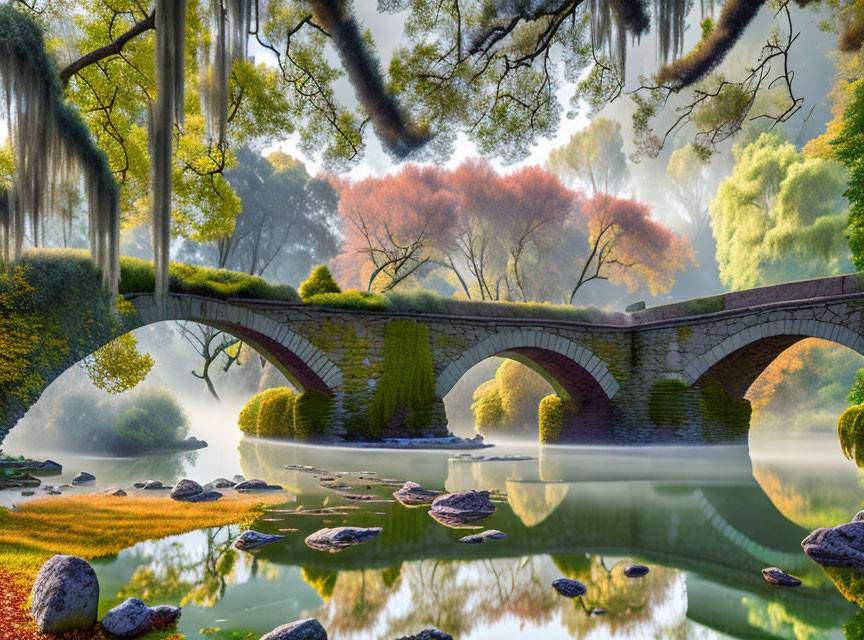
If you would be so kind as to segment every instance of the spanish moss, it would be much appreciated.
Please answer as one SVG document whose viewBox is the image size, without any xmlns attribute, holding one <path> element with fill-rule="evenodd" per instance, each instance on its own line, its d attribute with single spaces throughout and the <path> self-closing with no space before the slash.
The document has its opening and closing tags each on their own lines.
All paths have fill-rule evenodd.
<svg viewBox="0 0 864 640">
<path fill-rule="evenodd" d="M 119 275 L 119 201 L 117 187 L 106 156 L 96 145 L 87 126 L 75 109 L 63 101 L 62 88 L 56 67 L 46 51 L 42 32 L 34 22 L 7 5 L 0 9 L 0 88 L 5 101 L 8 133 L 14 150 L 15 171 L 13 185 L 0 204 L 0 225 L 2 229 L 3 255 L 7 263 L 16 261 L 22 254 L 26 238 L 35 246 L 40 246 L 46 216 L 59 216 L 65 224 L 73 214 L 72 207 L 63 207 L 59 200 L 64 186 L 82 177 L 88 202 L 89 237 L 94 261 L 101 268 L 106 286 L 112 291 L 117 291 Z"/>
<path fill-rule="evenodd" d="M 661 68 L 656 77 L 657 81 L 675 90 L 680 90 L 702 79 L 722 60 L 735 44 L 762 7 L 764 0 L 730 0 L 724 4 L 716 23 L 710 34 L 703 40 L 687 55 Z"/>
<path fill-rule="evenodd" d="M 169 265 L 171 213 L 172 169 L 172 141 L 175 116 L 179 121 L 178 109 L 182 110 L 184 81 L 185 0 L 156 0 L 156 52 L 155 63 L 158 98 L 150 108 L 149 136 L 151 156 L 152 186 L 152 222 L 155 274 L 155 293 L 160 297 L 167 294 L 169 285 Z"/>
<path fill-rule="evenodd" d="M 684 23 L 687 11 L 687 0 L 655 0 L 654 9 L 654 21 L 657 37 L 657 43 L 660 59 L 664 64 L 670 59 L 678 58 L 681 54 L 683 42 Z"/>
<path fill-rule="evenodd" d="M 398 158 L 403 158 L 426 143 L 429 137 L 426 131 L 411 124 L 402 112 L 395 98 L 386 88 L 379 68 L 379 64 L 369 46 L 364 41 L 356 20 L 346 0 L 309 0 L 317 23 L 329 33 L 338 52 L 342 63 L 355 90 L 360 103 L 367 112 L 379 137 L 387 149 Z"/>
<path fill-rule="evenodd" d="M 610 57 L 616 59 L 619 75 L 624 76 L 626 64 L 627 35 L 637 38 L 647 32 L 650 22 L 642 0 L 591 0 L 590 10 L 591 20 L 592 39 L 597 48 L 607 47 Z"/>
<path fill-rule="evenodd" d="M 202 46 L 201 75 L 200 81 L 202 109 L 208 126 L 208 135 L 222 144 L 225 139 L 229 99 L 228 90 L 231 71 L 235 62 L 247 60 L 247 43 L 251 25 L 252 5 L 251 0 L 210 0 L 209 12 L 208 16 L 212 41 Z"/>
</svg>

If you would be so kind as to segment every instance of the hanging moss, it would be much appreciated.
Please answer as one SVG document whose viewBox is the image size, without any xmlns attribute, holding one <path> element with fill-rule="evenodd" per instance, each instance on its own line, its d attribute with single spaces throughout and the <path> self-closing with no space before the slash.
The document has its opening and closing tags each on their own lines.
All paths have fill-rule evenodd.
<svg viewBox="0 0 864 640">
<path fill-rule="evenodd" d="M 669 379 L 657 382 L 652 387 L 649 400 L 649 417 L 653 424 L 660 426 L 679 426 L 686 416 L 687 408 L 687 396 L 691 387 L 679 379 Z"/>
<path fill-rule="evenodd" d="M 579 409 L 571 402 L 554 394 L 542 399 L 539 406 L 539 435 L 541 444 L 553 444 L 559 442 L 563 433 L 566 422 L 574 417 Z"/>
<path fill-rule="evenodd" d="M 434 396 L 434 383 L 433 362 L 427 325 L 409 320 L 393 320 L 385 326 L 384 369 L 369 407 L 369 426 L 366 438 L 379 438 L 387 430 L 417 430 L 427 424 L 431 418 Z"/>
<path fill-rule="evenodd" d="M 329 269 L 326 265 L 319 265 L 314 267 L 309 276 L 300 286 L 298 291 L 302 300 L 305 301 L 316 295 L 333 293 L 337 294 L 341 293 L 341 289 L 333 277 Z"/>
<path fill-rule="evenodd" d="M 700 404 L 704 417 L 708 420 L 722 424 L 737 433 L 746 434 L 749 429 L 752 410 L 749 401 L 743 398 L 738 398 L 728 395 L 724 390 L 718 378 L 710 377 L 699 384 Z"/>
<path fill-rule="evenodd" d="M 3 228 L 3 257 L 8 262 L 18 260 L 22 253 L 25 235 L 38 247 L 43 219 L 54 203 L 56 187 L 82 174 L 89 207 L 89 232 L 91 248 L 95 261 L 101 268 L 104 282 L 111 291 L 116 291 L 118 277 L 117 264 L 119 245 L 119 204 L 117 187 L 106 155 L 96 146 L 90 131 L 75 108 L 64 102 L 62 85 L 53 59 L 47 53 L 41 29 L 34 20 L 8 5 L 0 6 L 0 94 L 5 98 L 8 132 L 15 154 L 15 178 L 7 203 L 8 216 L 0 217 Z M 60 207 L 61 215 L 69 215 L 72 209 Z"/>
<path fill-rule="evenodd" d="M 327 424 L 333 412 L 334 406 L 333 396 L 319 390 L 310 388 L 305 390 L 296 399 L 293 406 L 293 420 L 296 437 L 302 440 L 309 440 L 325 434 Z"/>
<path fill-rule="evenodd" d="M 257 435 L 257 424 L 259 412 L 263 402 L 278 392 L 276 388 L 266 390 L 253 396 L 247 403 L 241 412 L 238 418 L 238 425 L 241 431 L 246 435 L 253 436 Z"/>
<path fill-rule="evenodd" d="M 856 464 L 860 467 L 864 466 L 864 404 L 859 404 L 849 408 L 841 414 L 838 420 L 838 434 L 842 450 L 845 456 L 849 459 L 854 460 Z"/>
<path fill-rule="evenodd" d="M 286 387 L 281 387 L 271 390 L 274 392 L 262 401 L 257 418 L 257 437 L 293 439 L 295 434 L 294 425 L 294 408 L 296 397 L 294 391 Z"/>
</svg>

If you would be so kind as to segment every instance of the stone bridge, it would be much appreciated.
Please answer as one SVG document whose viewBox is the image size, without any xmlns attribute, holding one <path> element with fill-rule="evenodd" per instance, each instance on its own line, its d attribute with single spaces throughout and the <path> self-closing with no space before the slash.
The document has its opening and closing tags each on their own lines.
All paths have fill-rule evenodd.
<svg viewBox="0 0 864 640">
<path fill-rule="evenodd" d="M 536 318 L 484 317 L 346 310 L 287 303 L 233 299 L 224 302 L 186 295 L 172 295 L 160 306 L 152 295 L 129 296 L 143 325 L 172 320 L 190 320 L 214 326 L 240 338 L 261 353 L 301 389 L 315 389 L 332 396 L 334 408 L 327 424 L 328 435 L 352 437 L 351 422 L 368 413 L 385 389 L 403 404 L 384 433 L 400 433 L 400 421 L 413 413 L 423 419 L 413 423 L 415 431 L 440 434 L 447 430 L 442 400 L 468 370 L 489 357 L 515 358 L 542 374 L 569 406 L 561 441 L 591 443 L 726 442 L 746 439 L 750 404 L 742 398 L 756 378 L 784 349 L 807 337 L 823 338 L 864 354 L 864 280 L 856 274 L 772 286 L 647 309 L 631 314 L 608 315 L 599 323 Z M 417 376 L 428 381 L 431 411 L 412 406 L 410 387 Z M 407 342 L 387 327 L 420 327 Z"/>
</svg>

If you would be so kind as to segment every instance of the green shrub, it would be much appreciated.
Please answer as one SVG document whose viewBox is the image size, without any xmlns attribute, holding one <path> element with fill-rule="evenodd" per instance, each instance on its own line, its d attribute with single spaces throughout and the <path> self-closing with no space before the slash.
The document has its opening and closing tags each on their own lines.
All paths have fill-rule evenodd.
<svg viewBox="0 0 864 640">
<path fill-rule="evenodd" d="M 365 435 L 370 438 L 379 438 L 387 427 L 406 427 L 410 429 L 418 429 L 430 421 L 434 396 L 434 377 L 428 325 L 410 320 L 392 320 L 385 325 L 384 369 L 369 407 L 369 433 Z"/>
<path fill-rule="evenodd" d="M 449 299 L 444 298 L 433 291 L 422 289 L 417 290 L 405 291 L 392 291 L 385 294 L 390 301 L 390 311 L 438 314 L 443 314 L 447 312 L 447 303 Z"/>
<path fill-rule="evenodd" d="M 563 433 L 565 422 L 572 410 L 568 405 L 569 403 L 564 399 L 556 395 L 550 395 L 541 400 L 538 411 L 540 439 L 541 444 L 553 444 L 559 442 Z"/>
<path fill-rule="evenodd" d="M 341 289 L 333 277 L 328 267 L 322 264 L 313 268 L 308 278 L 300 286 L 298 291 L 301 299 L 304 301 L 316 295 L 332 293 L 341 293 Z"/>
<path fill-rule="evenodd" d="M 257 424 L 260 408 L 263 402 L 278 392 L 278 387 L 268 389 L 253 396 L 242 409 L 238 418 L 238 425 L 241 431 L 245 435 L 253 436 L 257 435 Z"/>
<path fill-rule="evenodd" d="M 723 388 L 718 378 L 710 377 L 700 384 L 700 404 L 704 417 L 710 420 L 724 425 L 734 432 L 745 434 L 749 429 L 752 410 L 750 402 L 746 399 L 729 396 Z"/>
<path fill-rule="evenodd" d="M 170 263 L 169 268 L 170 283 L 169 290 L 174 293 L 197 295 L 224 300 L 231 298 L 274 300 L 289 302 L 299 302 L 300 298 L 294 289 L 288 285 L 271 285 L 261 278 L 238 272 L 221 269 L 215 269 L 177 263 Z M 153 263 L 135 258 L 122 257 L 120 261 L 121 273 L 120 292 L 125 294 L 140 293 L 153 293 L 155 284 Z"/>
<path fill-rule="evenodd" d="M 328 394 L 316 389 L 309 388 L 303 391 L 297 398 L 294 404 L 293 411 L 294 426 L 297 438 L 303 440 L 313 439 L 325 433 L 327 423 L 333 411 L 333 397 Z"/>
<path fill-rule="evenodd" d="M 846 398 L 847 402 L 851 405 L 856 405 L 864 403 L 864 368 L 856 370 L 855 381 Z"/>
<path fill-rule="evenodd" d="M 841 414 L 838 420 L 838 435 L 843 453 L 849 459 L 853 459 L 859 467 L 864 466 L 864 404 L 859 404 L 849 408 Z"/>
<path fill-rule="evenodd" d="M 292 390 L 286 387 L 279 387 L 269 390 L 273 391 L 261 403 L 257 418 L 257 436 L 268 438 L 294 438 L 294 407 L 296 395 Z"/>
<path fill-rule="evenodd" d="M 474 414 L 475 429 L 479 432 L 485 434 L 498 430 L 504 425 L 509 423 L 507 412 L 504 410 L 498 384 L 494 378 L 483 383 L 475 390 L 471 407 Z"/>
<path fill-rule="evenodd" d="M 649 400 L 649 417 L 653 424 L 660 426 L 679 426 L 686 413 L 687 405 L 687 394 L 691 387 L 679 379 L 666 379 L 658 382 L 652 387 Z"/>
<path fill-rule="evenodd" d="M 536 424 L 538 406 L 541 400 L 552 392 L 549 383 L 537 372 L 515 360 L 505 359 L 498 368 L 493 379 L 480 386 L 474 393 L 472 406 L 475 416 L 475 428 L 482 433 L 488 433 L 494 430 L 500 432 L 525 433 L 526 428 L 531 430 L 532 435 Z"/>
<path fill-rule="evenodd" d="M 718 312 L 725 310 L 725 297 L 722 295 L 715 295 L 717 296 L 705 297 L 691 300 L 687 302 L 689 310 L 692 315 L 699 315 Z"/>
<path fill-rule="evenodd" d="M 387 311 L 390 307 L 390 300 L 381 294 L 370 292 L 363 292 L 355 290 L 347 290 L 340 293 L 329 293 L 317 294 L 303 301 L 307 304 L 317 306 L 354 310 L 377 311 Z"/>
</svg>

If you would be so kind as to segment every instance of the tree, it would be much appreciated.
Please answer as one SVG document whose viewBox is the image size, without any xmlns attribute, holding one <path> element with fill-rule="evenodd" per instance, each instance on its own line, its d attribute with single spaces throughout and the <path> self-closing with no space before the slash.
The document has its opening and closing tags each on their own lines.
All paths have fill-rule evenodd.
<svg viewBox="0 0 864 640">
<path fill-rule="evenodd" d="M 571 305 L 580 288 L 593 280 L 609 280 L 615 284 L 626 284 L 631 291 L 643 285 L 648 287 L 652 294 L 671 289 L 677 271 L 684 270 L 693 260 L 693 250 L 686 238 L 677 235 L 660 223 L 651 219 L 650 208 L 636 200 L 620 199 L 601 193 L 586 201 L 584 207 L 567 222 L 571 225 L 588 226 L 588 253 L 575 259 L 582 262 L 578 277 L 570 290 L 569 299 Z"/>
<path fill-rule="evenodd" d="M 853 263 L 858 270 L 864 269 L 864 167 L 861 162 L 864 156 L 864 107 L 864 83 L 858 85 L 854 92 L 854 98 L 843 113 L 842 128 L 833 143 L 837 159 L 849 169 L 848 185 L 844 194 L 850 202 L 849 218 L 849 247 L 851 251 Z"/>
<path fill-rule="evenodd" d="M 454 225 L 456 200 L 444 187 L 443 170 L 406 165 L 400 172 L 380 178 L 371 178 L 340 186 L 339 210 L 345 236 L 342 253 L 336 259 L 336 264 L 343 278 L 370 291 L 374 288 L 384 291 L 391 290 L 433 259 L 437 248 L 449 245 Z"/>
<path fill-rule="evenodd" d="M 298 292 L 300 296 L 304 301 L 316 295 L 328 293 L 340 293 L 341 289 L 336 282 L 329 269 L 326 265 L 317 265 L 311 272 L 309 277 L 300 285 Z"/>
<path fill-rule="evenodd" d="M 840 273 L 849 270 L 844 230 L 847 224 L 842 195 L 845 173 L 837 162 L 808 157 L 800 153 L 777 132 L 763 133 L 754 143 L 734 149 L 735 164 L 732 175 L 723 182 L 710 206 L 710 214 L 717 245 L 717 255 L 721 282 L 734 290 L 789 280 Z"/>
<path fill-rule="evenodd" d="M 673 187 L 673 195 L 683 207 L 686 214 L 689 230 L 688 237 L 693 245 L 697 245 L 700 237 L 709 225 L 708 206 L 708 187 L 707 162 L 690 144 L 672 152 L 666 168 L 666 172 Z"/>
<path fill-rule="evenodd" d="M 209 393 L 219 402 L 220 399 L 210 376 L 210 367 L 219 360 L 223 360 L 222 371 L 227 372 L 235 363 L 240 364 L 240 341 L 213 327 L 196 323 L 184 322 L 179 322 L 175 324 L 181 335 L 195 350 L 201 357 L 203 361 L 201 373 L 192 370 L 192 375 L 199 379 L 203 380 Z"/>
<path fill-rule="evenodd" d="M 593 119 L 587 127 L 572 136 L 567 144 L 552 151 L 546 163 L 546 168 L 569 182 L 575 182 L 593 194 L 600 192 L 615 195 L 620 189 L 626 178 L 627 170 L 620 124 L 616 121 L 605 118 Z"/>
<path fill-rule="evenodd" d="M 102 390 L 114 394 L 120 394 L 135 387 L 146 378 L 155 363 L 152 357 L 148 354 L 140 354 L 137 349 L 138 340 L 131 333 L 127 333 L 112 341 L 95 352 L 83 361 L 83 366 L 93 385 Z"/>
</svg>

